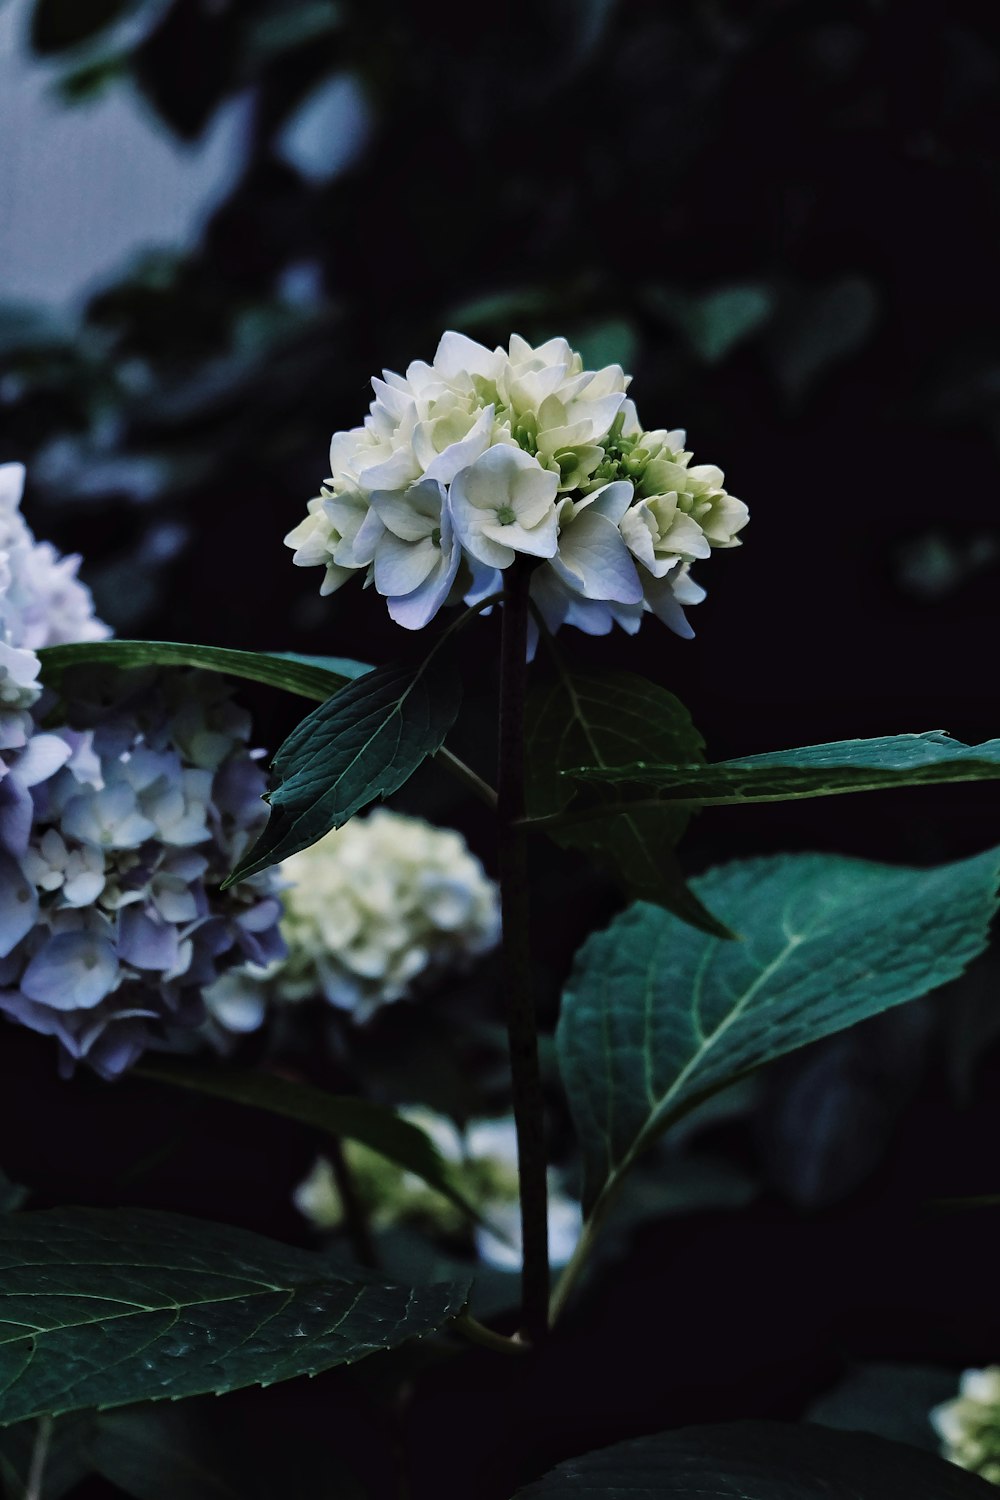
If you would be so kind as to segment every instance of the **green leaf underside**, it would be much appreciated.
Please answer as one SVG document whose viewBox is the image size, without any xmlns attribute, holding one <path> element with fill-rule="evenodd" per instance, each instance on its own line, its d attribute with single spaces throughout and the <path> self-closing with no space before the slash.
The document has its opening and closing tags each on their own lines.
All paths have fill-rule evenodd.
<svg viewBox="0 0 1000 1500">
<path fill-rule="evenodd" d="M 665 801 L 708 805 L 791 800 L 897 787 L 1000 778 L 1000 739 L 969 747 L 940 731 L 810 746 L 711 764 L 645 758 L 616 766 L 580 764 L 565 771 L 567 779 L 605 786 L 613 784 L 646 788 Z"/>
<path fill-rule="evenodd" d="M 294 1249 L 234 1228 L 158 1212 L 63 1209 L 0 1217 L 0 1426 L 38 1415 L 264 1385 L 348 1363 L 440 1328 L 462 1310 L 468 1289 L 459 1283 L 418 1288 L 384 1285 L 366 1271 L 353 1272 L 350 1281 L 329 1268 L 323 1257 Z"/>
<path fill-rule="evenodd" d="M 704 1097 L 771 1060 L 927 992 L 956 977 L 985 946 L 1000 875 L 1000 849 L 953 864 L 922 871 L 816 854 L 751 859 L 719 867 L 692 883 L 696 891 L 744 940 L 725 944 L 692 930 L 656 906 L 635 904 L 582 945 L 567 985 L 557 1035 L 560 1067 L 585 1159 L 585 1205 L 592 1209 L 608 1199 L 634 1158 L 667 1126 Z"/>
<path fill-rule="evenodd" d="M 475 1220 L 480 1215 L 452 1180 L 451 1167 L 424 1131 L 385 1106 L 358 1098 L 331 1094 L 309 1084 L 264 1073 L 195 1063 L 182 1059 L 147 1057 L 135 1071 L 142 1077 L 263 1110 L 306 1124 L 335 1138 L 357 1141 L 414 1175 L 451 1200 Z"/>
<path fill-rule="evenodd" d="M 750 1422 L 688 1428 L 623 1443 L 567 1461 L 517 1493 L 516 1500 L 655 1500 L 836 1500 L 986 1500 L 996 1492 L 986 1481 L 931 1454 L 868 1434 L 830 1430 L 808 1424 L 796 1426 L 772 1422 Z"/>
<path fill-rule="evenodd" d="M 180 666 L 195 667 L 276 687 L 321 702 L 370 670 L 367 665 L 347 659 L 299 656 L 289 653 L 263 653 L 170 642 L 141 642 L 112 639 L 103 641 L 47 647 L 40 651 L 43 680 L 56 687 L 63 672 L 69 668 L 90 665 L 110 666 L 125 670 L 151 666 Z"/>
<path fill-rule="evenodd" d="M 462 690 L 457 673 L 440 655 L 434 655 L 417 668 L 389 665 L 369 672 L 325 702 L 303 720 L 281 746 L 272 763 L 279 783 L 269 796 L 271 814 L 261 837 L 226 884 L 257 872 L 316 842 L 330 830 L 341 826 L 365 806 L 396 791 L 443 742 L 457 715 Z"/>
<path fill-rule="evenodd" d="M 634 814 L 626 808 L 600 815 L 601 802 L 620 802 L 613 792 L 591 789 L 582 799 L 566 772 L 589 757 L 612 773 L 615 766 L 634 762 L 637 751 L 662 758 L 697 763 L 702 758 L 703 742 L 686 709 L 671 693 L 632 673 L 564 674 L 532 696 L 529 702 L 526 749 L 528 770 L 527 806 L 530 816 L 541 817 L 562 813 L 574 798 L 588 811 L 586 821 L 547 830 L 560 847 L 582 851 L 607 868 L 632 897 L 663 905 L 696 926 L 724 937 L 729 935 L 685 884 L 674 850 L 689 822 L 690 810 L 677 807 L 648 808 Z"/>
</svg>

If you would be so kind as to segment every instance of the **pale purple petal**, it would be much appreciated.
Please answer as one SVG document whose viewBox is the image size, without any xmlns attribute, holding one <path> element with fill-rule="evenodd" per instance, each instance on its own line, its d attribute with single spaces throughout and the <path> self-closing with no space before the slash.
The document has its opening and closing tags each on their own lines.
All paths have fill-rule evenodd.
<svg viewBox="0 0 1000 1500">
<path fill-rule="evenodd" d="M 29 963 L 21 983 L 22 990 L 29 998 L 58 1010 L 72 1010 L 91 1007 L 99 1003 L 116 985 L 119 975 L 119 966 L 112 943 L 92 933 L 80 931 L 61 933 L 51 937 Z"/>
</svg>

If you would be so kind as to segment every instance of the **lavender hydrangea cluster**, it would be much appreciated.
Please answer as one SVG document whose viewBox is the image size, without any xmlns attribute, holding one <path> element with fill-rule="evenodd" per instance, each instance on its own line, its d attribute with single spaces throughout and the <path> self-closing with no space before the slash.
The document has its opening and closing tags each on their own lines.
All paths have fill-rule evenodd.
<svg viewBox="0 0 1000 1500">
<path fill-rule="evenodd" d="M 258 832 L 266 810 L 260 800 L 266 782 L 257 755 L 247 748 L 250 725 L 222 680 L 201 672 L 113 674 L 88 668 L 68 673 L 57 697 L 39 688 L 37 648 L 63 641 L 100 638 L 108 633 L 75 575 L 76 559 L 64 559 L 34 539 L 18 513 L 23 471 L 8 465 L 0 472 L 0 1010 L 17 1022 L 58 1039 L 64 1070 L 84 1061 L 104 1077 L 115 1077 L 176 1028 L 199 1025 L 205 1015 L 200 990 L 236 964 L 266 964 L 284 952 L 274 877 L 266 872 L 223 894 L 217 888 Z"/>
</svg>

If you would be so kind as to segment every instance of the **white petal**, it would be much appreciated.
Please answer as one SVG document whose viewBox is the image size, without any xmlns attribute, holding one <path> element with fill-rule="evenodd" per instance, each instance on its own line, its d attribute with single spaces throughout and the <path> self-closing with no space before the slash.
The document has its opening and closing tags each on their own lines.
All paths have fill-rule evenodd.
<svg viewBox="0 0 1000 1500">
<path fill-rule="evenodd" d="M 629 480 L 612 481 L 593 491 L 579 503 L 579 509 L 592 508 L 599 514 L 606 516 L 616 527 L 620 525 L 634 498 L 634 487 Z"/>
<path fill-rule="evenodd" d="M 457 332 L 449 331 L 442 334 L 434 358 L 434 370 L 448 380 L 454 380 L 465 374 L 478 374 L 490 379 L 494 378 L 498 364 L 497 353 Z"/>
<path fill-rule="evenodd" d="M 23 785 L 31 787 L 48 779 L 72 757 L 72 747 L 59 736 L 51 734 L 35 734 L 16 761 L 15 768 L 18 778 Z"/>
<path fill-rule="evenodd" d="M 559 482 L 559 475 L 538 465 L 536 460 L 530 459 L 531 467 L 522 467 L 519 473 L 512 477 L 510 488 L 510 502 L 520 524 L 526 527 L 532 527 L 547 518 L 555 522 L 555 503 Z"/>
<path fill-rule="evenodd" d="M 553 635 L 566 621 L 571 601 L 566 588 L 562 581 L 554 571 L 551 564 L 540 566 L 532 575 L 530 583 L 530 593 L 541 614 L 547 628 Z"/>
<path fill-rule="evenodd" d="M 429 537 L 415 543 L 403 541 L 391 532 L 387 532 L 380 543 L 375 558 L 375 588 L 385 597 L 409 594 L 421 586 L 434 570 L 440 554 Z"/>
<path fill-rule="evenodd" d="M 441 558 L 439 566 L 419 588 L 402 597 L 393 597 L 388 600 L 388 610 L 391 618 L 404 628 L 414 630 L 423 628 L 437 613 L 446 601 L 457 571 L 461 555 L 460 549 L 456 544 L 449 559 Z"/>
<path fill-rule="evenodd" d="M 553 561 L 554 570 L 561 575 L 563 569 L 567 570 L 566 583 L 575 584 L 584 596 L 590 599 L 631 604 L 639 603 L 643 596 L 642 585 L 625 543 L 616 525 L 604 516 L 585 509 L 559 536 L 559 549 Z"/>
<path fill-rule="evenodd" d="M 467 605 L 472 606 L 480 603 L 485 599 L 501 590 L 503 586 L 502 575 L 498 569 L 472 561 L 468 561 L 472 579 L 470 586 L 463 595 L 463 600 Z"/>
<path fill-rule="evenodd" d="M 441 485 L 425 480 L 414 485 L 404 492 L 374 491 L 370 497 L 372 509 L 376 512 L 388 531 L 407 542 L 416 542 L 427 538 L 439 524 L 445 493 Z"/>
<path fill-rule="evenodd" d="M 546 472 L 533 457 L 517 447 L 501 444 L 488 449 L 469 466 L 457 473 L 451 487 L 450 494 L 454 511 L 456 498 L 460 498 L 468 506 L 478 510 L 493 511 L 505 504 L 513 504 L 513 492 L 519 478 L 525 474 L 545 476 Z M 549 474 L 547 487 L 554 499 L 558 477 Z M 526 501 L 532 495 L 529 483 Z"/>
<path fill-rule="evenodd" d="M 335 547 L 333 557 L 337 565 L 355 568 L 366 566 L 373 560 L 376 547 L 384 532 L 384 524 L 376 510 L 369 508 L 356 532 L 346 532 L 341 542 Z"/>
<path fill-rule="evenodd" d="M 449 445 L 427 465 L 425 477 L 439 481 L 443 484 L 450 484 L 459 471 L 472 463 L 486 451 L 490 443 L 494 420 L 494 408 L 491 404 L 483 410 L 476 422 L 464 438 Z"/>
<path fill-rule="evenodd" d="M 348 581 L 355 574 L 356 569 L 344 567 L 332 563 L 327 566 L 323 582 L 320 589 L 320 596 L 328 596 L 334 593 Z"/>
<path fill-rule="evenodd" d="M 658 579 L 650 578 L 646 581 L 645 597 L 655 615 L 676 634 L 684 639 L 693 639 L 695 633 L 687 621 L 682 607 L 671 588 L 669 578 Z"/>
<path fill-rule="evenodd" d="M 401 490 L 421 477 L 411 447 L 407 444 L 396 449 L 394 453 L 383 461 L 366 467 L 362 476 L 365 489 Z"/>
<path fill-rule="evenodd" d="M 0 466 L 0 509 L 9 513 L 17 511 L 22 498 L 26 474 L 25 467 L 19 463 L 5 463 Z"/>
<path fill-rule="evenodd" d="M 552 558 L 558 549 L 558 531 L 554 509 L 552 513 L 538 525 L 528 528 L 516 522 L 508 526 L 488 521 L 482 528 L 481 535 L 477 540 L 480 544 L 486 540 L 518 552 L 545 558 Z"/>
</svg>

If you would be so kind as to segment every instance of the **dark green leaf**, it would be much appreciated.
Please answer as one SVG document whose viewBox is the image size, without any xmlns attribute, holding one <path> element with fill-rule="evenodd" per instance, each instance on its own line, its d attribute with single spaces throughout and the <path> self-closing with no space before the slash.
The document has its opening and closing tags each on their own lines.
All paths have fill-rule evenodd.
<svg viewBox="0 0 1000 1500">
<path fill-rule="evenodd" d="M 321 702 L 371 670 L 367 665 L 347 659 L 299 656 L 288 653 L 261 653 L 181 643 L 111 640 L 48 647 L 41 651 L 43 679 L 50 685 L 57 686 L 63 672 L 69 668 L 84 665 L 107 665 L 125 670 L 149 666 L 184 666 L 201 668 L 231 677 L 246 679 L 272 686 Z"/>
<path fill-rule="evenodd" d="M 707 364 L 719 363 L 736 347 L 760 328 L 772 315 L 775 295 L 767 288 L 753 283 L 719 288 L 702 296 L 686 294 L 664 288 L 652 288 L 645 294 L 651 310 L 662 315 L 668 322 L 683 332 L 697 355 Z"/>
<path fill-rule="evenodd" d="M 953 864 L 920 871 L 825 855 L 778 856 L 741 861 L 717 868 L 693 883 L 695 889 L 744 939 L 727 944 L 695 932 L 656 906 L 635 904 L 581 946 L 565 992 L 557 1039 L 563 1077 L 585 1158 L 585 1204 L 608 1199 L 635 1158 L 658 1134 L 699 1100 L 768 1061 L 916 997 L 956 977 L 985 947 L 1000 874 L 1000 849 Z"/>
<path fill-rule="evenodd" d="M 299 724 L 279 750 L 272 763 L 279 783 L 269 796 L 271 814 L 262 835 L 226 884 L 232 884 L 312 844 L 333 828 L 340 827 L 365 806 L 396 791 L 441 744 L 457 716 L 462 686 L 453 666 L 438 652 L 417 668 L 390 665 L 374 669 L 324 703 Z"/>
<path fill-rule="evenodd" d="M 19 1185 L 10 1181 L 6 1174 L 0 1169 L 0 1213 L 14 1211 L 21 1208 L 28 1195 L 26 1189 Z"/>
<path fill-rule="evenodd" d="M 1000 739 L 968 746 L 941 731 L 821 744 L 716 763 L 690 762 L 647 756 L 630 764 L 622 762 L 610 767 L 597 761 L 570 769 L 569 779 L 602 785 L 614 784 L 647 788 L 664 801 L 708 805 L 780 801 L 906 786 L 1000 778 Z"/>
<path fill-rule="evenodd" d="M 0 1217 L 0 1426 L 34 1416 L 263 1385 L 345 1364 L 440 1328 L 463 1309 L 468 1289 L 460 1284 L 414 1288 L 385 1285 L 369 1273 L 353 1270 L 349 1280 L 332 1270 L 326 1259 L 229 1227 L 158 1212 L 63 1209 Z"/>
<path fill-rule="evenodd" d="M 287 1080 L 271 1074 L 207 1065 L 182 1059 L 148 1057 L 136 1071 L 146 1078 L 264 1110 L 303 1123 L 336 1138 L 358 1141 L 419 1178 L 458 1205 L 474 1219 L 479 1215 L 454 1182 L 451 1167 L 425 1132 L 385 1106 L 362 1099 L 331 1094 L 306 1083 Z"/>
<path fill-rule="evenodd" d="M 42 53 L 58 51 L 80 44 L 102 30 L 121 15 L 134 7 L 135 0 L 36 0 L 31 23 L 31 43 L 35 50 Z"/>
<path fill-rule="evenodd" d="M 310 44 L 320 43 L 344 26 L 343 8 L 333 0 L 307 0 L 293 7 L 276 8 L 276 14 L 267 14 L 249 24 L 243 44 L 248 58 L 255 63 L 265 62 L 276 56 Z"/>
<path fill-rule="evenodd" d="M 683 705 L 671 693 L 631 673 L 573 674 L 562 672 L 555 681 L 532 694 L 529 702 L 527 731 L 528 809 L 531 816 L 544 817 L 562 813 L 579 791 L 563 772 L 586 761 L 609 769 L 634 762 L 638 754 L 699 764 L 704 744 Z M 603 789 L 586 793 L 579 803 L 587 809 L 587 819 L 546 830 L 561 847 L 581 850 L 606 867 L 633 897 L 661 904 L 702 929 L 726 937 L 727 933 L 687 886 L 673 852 L 689 821 L 689 809 L 649 807 L 635 814 L 621 807 L 617 794 Z M 615 803 L 619 810 L 603 814 L 602 803 Z"/>
<path fill-rule="evenodd" d="M 832 1390 L 811 1405 L 807 1420 L 824 1426 L 853 1431 L 866 1432 L 935 1452 L 939 1451 L 940 1441 L 931 1424 L 930 1415 L 932 1408 L 958 1395 L 958 1379 L 953 1370 L 934 1366 L 883 1363 L 870 1363 L 855 1368 Z"/>
<path fill-rule="evenodd" d="M 873 326 L 878 308 L 878 296 L 871 282 L 859 276 L 844 276 L 825 285 L 786 293 L 779 316 L 768 338 L 772 363 L 789 397 L 801 397 L 830 366 L 852 355 L 866 340 Z"/>
<path fill-rule="evenodd" d="M 640 1500 L 794 1500 L 978 1500 L 988 1500 L 995 1492 L 987 1482 L 928 1453 L 866 1434 L 834 1431 L 811 1425 L 795 1426 L 769 1422 L 744 1423 L 688 1428 L 623 1443 L 570 1460 L 518 1493 L 516 1500 Z"/>
<path fill-rule="evenodd" d="M 616 319 L 574 328 L 572 332 L 571 341 L 582 357 L 585 367 L 595 369 L 611 364 L 618 364 L 627 369 L 634 363 L 637 351 L 637 340 L 636 329 L 631 323 L 621 319 Z"/>
</svg>

